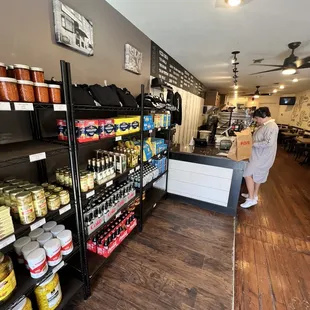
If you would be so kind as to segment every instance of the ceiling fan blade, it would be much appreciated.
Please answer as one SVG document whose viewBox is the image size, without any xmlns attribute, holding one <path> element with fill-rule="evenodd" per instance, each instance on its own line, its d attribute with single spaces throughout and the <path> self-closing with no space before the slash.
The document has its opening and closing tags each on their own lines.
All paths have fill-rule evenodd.
<svg viewBox="0 0 310 310">
<path fill-rule="evenodd" d="M 282 68 L 283 66 L 284 65 L 279 65 L 265 64 L 251 64 L 254 66 L 266 66 L 273 67 Z"/>
<path fill-rule="evenodd" d="M 264 93 L 260 94 L 260 96 L 271 96 L 273 94 L 269 93 Z"/>
<path fill-rule="evenodd" d="M 297 69 L 303 69 L 310 68 L 310 62 L 308 63 L 306 63 Z"/>
<path fill-rule="evenodd" d="M 241 95 L 244 96 L 249 97 L 253 97 L 255 95 L 253 94 L 243 94 L 245 95 Z"/>
<path fill-rule="evenodd" d="M 309 56 L 307 57 L 306 57 L 302 59 L 297 59 L 295 62 L 295 63 L 297 67 L 297 68 L 301 69 L 305 68 L 309 68 L 309 66 L 307 66 L 310 62 L 310 56 Z"/>
<path fill-rule="evenodd" d="M 281 68 L 274 69 L 265 71 L 258 72 L 250 74 L 251 75 L 255 75 L 265 73 L 271 72 L 280 71 L 282 70 L 282 66 Z"/>
</svg>

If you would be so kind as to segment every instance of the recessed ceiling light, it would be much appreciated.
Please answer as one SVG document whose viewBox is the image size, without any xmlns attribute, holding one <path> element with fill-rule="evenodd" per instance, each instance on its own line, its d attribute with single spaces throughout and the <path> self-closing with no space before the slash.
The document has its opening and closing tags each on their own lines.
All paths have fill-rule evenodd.
<svg viewBox="0 0 310 310">
<path fill-rule="evenodd" d="M 278 88 L 283 89 L 285 88 L 284 85 L 279 85 L 281 86 Z"/>
<path fill-rule="evenodd" d="M 241 4 L 242 0 L 226 0 L 226 2 L 227 2 L 229 6 L 234 7 L 239 6 Z"/>
<path fill-rule="evenodd" d="M 292 81 L 293 83 L 297 83 L 299 81 L 298 78 L 294 78 Z"/>
<path fill-rule="evenodd" d="M 273 93 L 277 93 L 278 92 L 276 88 L 275 90 L 274 88 Z"/>
</svg>

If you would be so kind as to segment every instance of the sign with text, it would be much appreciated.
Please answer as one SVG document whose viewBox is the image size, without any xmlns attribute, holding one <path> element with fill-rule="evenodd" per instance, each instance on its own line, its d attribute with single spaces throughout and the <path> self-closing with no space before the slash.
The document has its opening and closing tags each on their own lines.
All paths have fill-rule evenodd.
<svg viewBox="0 0 310 310">
<path fill-rule="evenodd" d="M 159 78 L 163 80 L 172 86 L 175 86 L 191 93 L 200 97 L 205 98 L 205 88 L 203 84 L 191 74 L 182 66 L 163 50 L 155 43 L 152 40 L 151 45 L 151 75 Z"/>
</svg>

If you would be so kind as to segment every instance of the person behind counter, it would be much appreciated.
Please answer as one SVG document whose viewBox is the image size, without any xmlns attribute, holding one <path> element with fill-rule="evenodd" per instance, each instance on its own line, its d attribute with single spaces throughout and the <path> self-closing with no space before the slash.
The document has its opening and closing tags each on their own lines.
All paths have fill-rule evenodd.
<svg viewBox="0 0 310 310">
<path fill-rule="evenodd" d="M 260 185 L 266 182 L 270 169 L 273 165 L 275 160 L 277 149 L 277 139 L 279 130 L 275 120 L 271 118 L 271 114 L 268 107 L 262 107 L 254 111 L 253 116 L 259 128 L 253 133 L 253 144 L 252 153 L 243 175 L 245 179 L 248 192 L 248 194 L 241 194 L 247 200 L 240 206 L 243 208 L 249 208 L 257 204 L 258 200 L 258 193 Z"/>
</svg>

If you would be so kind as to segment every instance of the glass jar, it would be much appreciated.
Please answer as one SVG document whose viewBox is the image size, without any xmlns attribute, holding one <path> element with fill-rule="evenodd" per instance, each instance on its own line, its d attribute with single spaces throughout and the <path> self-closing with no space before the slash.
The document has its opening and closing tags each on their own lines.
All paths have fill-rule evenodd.
<svg viewBox="0 0 310 310">
<path fill-rule="evenodd" d="M 61 186 L 57 187 L 56 187 L 53 192 L 56 194 L 59 194 L 59 191 L 60 193 L 63 189 L 63 187 L 59 187 Z"/>
<path fill-rule="evenodd" d="M 10 207 L 11 205 L 10 192 L 11 192 L 17 189 L 17 188 L 13 186 L 9 186 L 3 189 L 4 203 L 6 206 Z"/>
<path fill-rule="evenodd" d="M 48 84 L 42 83 L 34 83 L 34 90 L 35 94 L 36 102 L 41 103 L 49 103 L 49 97 L 48 88 Z"/>
<path fill-rule="evenodd" d="M 65 187 L 69 187 L 70 183 L 70 175 L 69 171 L 66 171 L 64 174 L 64 185 Z"/>
<path fill-rule="evenodd" d="M 32 104 L 35 100 L 34 90 L 33 86 L 33 82 L 25 80 L 17 80 L 17 86 L 20 100 L 24 102 L 32 102 Z"/>
<path fill-rule="evenodd" d="M 11 78 L 14 78 L 15 79 L 14 65 L 8 65 L 7 70 L 7 76 Z"/>
<path fill-rule="evenodd" d="M 26 297 L 23 297 L 21 301 L 12 308 L 12 310 L 31 310 L 33 309 L 32 306 L 30 299 Z"/>
<path fill-rule="evenodd" d="M 34 82 L 39 83 L 44 83 L 44 70 L 42 68 L 36 67 L 30 67 L 31 80 Z"/>
<path fill-rule="evenodd" d="M 87 174 L 83 173 L 85 174 L 80 174 L 80 182 L 81 192 L 87 192 L 88 190 L 88 178 Z"/>
<path fill-rule="evenodd" d="M 11 295 L 15 289 L 16 287 L 16 281 L 15 274 L 12 262 L 9 256 L 6 256 L 0 252 L 0 305 L 4 303 Z"/>
<path fill-rule="evenodd" d="M 58 195 L 53 194 L 51 195 L 47 198 L 47 203 L 48 209 L 52 211 L 57 210 L 60 208 L 61 202 L 60 204 L 60 199 Z"/>
<path fill-rule="evenodd" d="M 23 192 L 23 190 L 21 189 L 15 189 L 17 190 L 10 191 L 11 206 L 11 210 L 12 216 L 15 220 L 18 220 L 19 218 L 19 216 L 17 204 L 16 195 Z"/>
<path fill-rule="evenodd" d="M 16 195 L 16 198 L 19 216 L 21 224 L 27 225 L 35 221 L 36 217 L 34 208 L 32 198 L 31 192 L 27 191 L 23 191 L 23 192 Z"/>
<path fill-rule="evenodd" d="M 31 80 L 30 75 L 30 67 L 26 65 L 20 64 L 14 64 L 14 70 L 15 78 L 18 80 Z"/>
<path fill-rule="evenodd" d="M 49 94 L 50 102 L 55 104 L 60 103 L 61 103 L 61 89 L 60 85 L 52 84 L 50 84 L 48 85 L 49 89 Z"/>
<path fill-rule="evenodd" d="M 39 186 L 37 186 L 32 189 L 31 190 L 32 197 L 35 210 L 36 217 L 43 217 L 48 213 L 46 200 L 45 193 L 43 187 Z"/>
<path fill-rule="evenodd" d="M 17 83 L 16 79 L 5 77 L 0 77 L 0 101 L 19 101 L 19 96 L 17 87 Z"/>
<path fill-rule="evenodd" d="M 52 190 L 53 192 L 56 187 L 55 185 L 50 184 L 49 186 L 48 184 L 47 190 L 52 192 Z"/>
<path fill-rule="evenodd" d="M 0 62 L 0 77 L 7 77 L 7 73 L 6 66 L 5 64 Z"/>
<path fill-rule="evenodd" d="M 94 189 L 94 174 L 92 172 L 88 172 L 87 175 L 88 190 L 90 190 Z"/>
<path fill-rule="evenodd" d="M 67 205 L 70 203 L 70 196 L 68 191 L 64 190 L 60 192 L 59 193 L 60 202 L 62 206 Z"/>
</svg>

